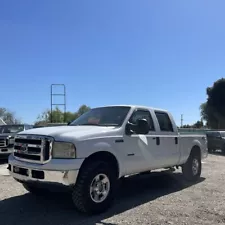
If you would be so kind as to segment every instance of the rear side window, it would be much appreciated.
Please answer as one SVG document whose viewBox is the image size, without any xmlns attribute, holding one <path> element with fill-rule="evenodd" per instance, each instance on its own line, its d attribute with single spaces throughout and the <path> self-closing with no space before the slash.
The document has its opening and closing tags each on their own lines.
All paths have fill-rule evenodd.
<svg viewBox="0 0 225 225">
<path fill-rule="evenodd" d="M 161 112 L 155 111 L 156 116 L 158 120 L 161 132 L 162 131 L 172 132 L 174 131 L 173 128 L 171 121 L 167 113 L 163 112 Z"/>
</svg>

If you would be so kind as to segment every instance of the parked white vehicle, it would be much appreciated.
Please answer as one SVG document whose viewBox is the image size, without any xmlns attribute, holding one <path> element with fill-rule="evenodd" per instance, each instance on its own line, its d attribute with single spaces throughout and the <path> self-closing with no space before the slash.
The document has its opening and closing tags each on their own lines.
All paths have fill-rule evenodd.
<svg viewBox="0 0 225 225">
<path fill-rule="evenodd" d="M 33 128 L 33 126 L 32 125 L 24 124 L 18 124 L 10 125 L 4 124 L 6 125 L 0 125 L 0 156 L 9 156 L 9 154 L 13 153 L 14 139 L 15 135 L 20 132 L 25 130 Z"/>
<path fill-rule="evenodd" d="M 89 213 L 98 213 L 107 209 L 111 204 L 114 198 L 118 180 L 125 176 L 162 168 L 170 168 L 181 166 L 184 177 L 189 181 L 195 181 L 201 176 L 201 160 L 207 157 L 208 153 L 207 146 L 207 140 L 205 135 L 179 135 L 177 127 L 170 113 L 164 110 L 140 106 L 122 105 L 95 108 L 82 115 L 68 126 L 37 128 L 21 132 L 15 137 L 14 153 L 10 155 L 8 168 L 11 174 L 17 181 L 21 182 L 26 189 L 32 193 L 36 193 L 40 191 L 39 184 L 44 183 L 60 183 L 70 187 L 72 190 L 72 198 L 75 206 L 79 211 Z"/>
</svg>

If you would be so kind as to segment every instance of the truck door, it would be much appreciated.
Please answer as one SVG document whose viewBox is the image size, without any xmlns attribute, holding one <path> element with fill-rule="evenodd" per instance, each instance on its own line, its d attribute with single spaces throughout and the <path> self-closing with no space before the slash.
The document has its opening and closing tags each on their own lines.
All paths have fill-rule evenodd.
<svg viewBox="0 0 225 225">
<path fill-rule="evenodd" d="M 129 123 L 136 124 L 137 120 L 140 119 L 145 119 L 148 121 L 149 127 L 149 132 L 147 135 L 139 134 L 135 130 L 134 133 L 130 135 L 124 134 L 124 149 L 120 151 L 126 151 L 126 158 L 124 161 L 127 172 L 132 173 L 138 173 L 149 169 L 150 170 L 156 166 L 156 161 L 154 157 L 155 153 L 153 152 L 157 152 L 158 145 L 156 143 L 155 128 L 150 111 L 148 110 L 139 108 L 135 110 L 129 119 Z"/>
<path fill-rule="evenodd" d="M 168 113 L 160 111 L 155 111 L 155 115 L 157 119 L 159 126 L 159 132 L 157 132 L 158 135 L 160 139 L 160 148 L 158 154 L 158 159 L 160 160 L 158 163 L 159 168 L 162 167 L 173 166 L 177 164 L 179 160 L 180 155 L 179 146 L 179 140 L 178 133 L 174 128 L 172 124 L 171 120 L 168 114 Z"/>
</svg>

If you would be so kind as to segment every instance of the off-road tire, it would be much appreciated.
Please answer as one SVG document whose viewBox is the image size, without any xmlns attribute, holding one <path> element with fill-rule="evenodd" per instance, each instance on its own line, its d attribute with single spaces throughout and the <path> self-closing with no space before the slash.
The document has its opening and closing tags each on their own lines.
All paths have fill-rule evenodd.
<svg viewBox="0 0 225 225">
<path fill-rule="evenodd" d="M 110 165 L 109 163 L 101 161 L 90 163 L 84 167 L 80 172 L 78 179 L 72 191 L 72 199 L 76 209 L 80 212 L 90 214 L 94 214 L 101 213 L 107 210 L 111 205 L 114 199 L 116 187 L 117 187 L 117 177 L 115 171 Z M 95 176 L 99 175 L 97 174 L 105 174 L 108 178 L 110 182 L 110 188 L 109 193 L 105 200 L 103 202 L 99 203 L 94 202 L 91 197 L 90 192 L 90 187 L 91 183 Z"/>
<path fill-rule="evenodd" d="M 187 161 L 182 167 L 182 172 L 185 179 L 186 180 L 191 182 L 195 182 L 196 181 L 200 178 L 201 174 L 202 166 L 201 160 L 201 156 L 199 152 L 194 150 L 198 150 L 194 148 L 190 155 Z M 196 159 L 198 163 L 198 167 L 196 175 L 193 171 L 193 164 Z"/>
</svg>

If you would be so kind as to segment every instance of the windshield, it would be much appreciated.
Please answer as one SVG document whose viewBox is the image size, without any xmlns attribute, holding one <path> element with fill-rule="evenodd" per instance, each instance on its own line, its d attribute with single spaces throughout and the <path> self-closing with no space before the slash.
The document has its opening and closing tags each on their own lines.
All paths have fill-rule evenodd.
<svg viewBox="0 0 225 225">
<path fill-rule="evenodd" d="M 0 127 L 0 134 L 7 133 L 17 133 L 24 130 L 24 126 L 22 125 L 8 125 L 4 126 L 5 125 L 1 126 Z"/>
<path fill-rule="evenodd" d="M 91 109 L 91 110 L 85 113 L 71 123 L 70 126 L 88 125 L 105 126 L 121 126 L 128 113 L 130 109 L 130 107 L 120 106 L 115 106 L 111 107 L 103 107 Z"/>
</svg>

